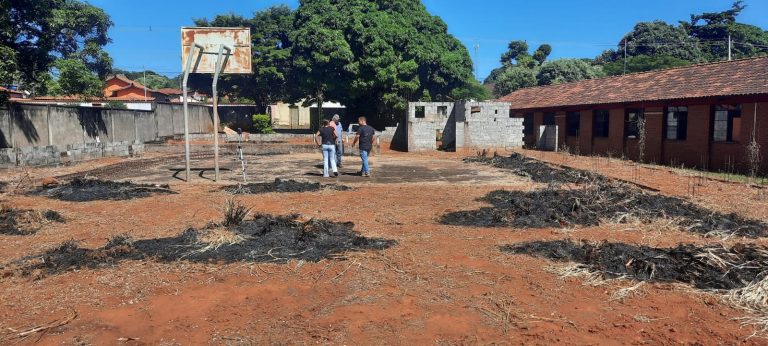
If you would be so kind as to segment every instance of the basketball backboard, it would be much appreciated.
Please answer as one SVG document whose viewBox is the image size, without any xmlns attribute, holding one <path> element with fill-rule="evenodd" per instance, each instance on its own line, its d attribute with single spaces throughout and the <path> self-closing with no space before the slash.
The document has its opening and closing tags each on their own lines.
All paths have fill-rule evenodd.
<svg viewBox="0 0 768 346">
<path fill-rule="evenodd" d="M 202 54 L 194 53 L 190 73 L 204 73 L 211 74 L 215 73 L 217 55 L 222 44 L 233 48 L 232 53 L 226 61 L 226 65 L 220 73 L 229 74 L 252 74 L 251 36 L 249 28 L 200 27 L 181 27 L 182 53 L 182 70 L 185 69 L 190 50 L 195 44 L 203 46 Z M 228 50 L 224 50 L 225 55 Z"/>
</svg>

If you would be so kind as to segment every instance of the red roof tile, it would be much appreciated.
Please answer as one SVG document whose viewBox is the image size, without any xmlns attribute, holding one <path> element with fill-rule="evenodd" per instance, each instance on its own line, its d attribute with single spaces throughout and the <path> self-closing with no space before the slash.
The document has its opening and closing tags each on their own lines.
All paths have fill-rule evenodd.
<svg viewBox="0 0 768 346">
<path fill-rule="evenodd" d="M 162 89 L 158 89 L 157 92 L 167 95 L 179 95 L 183 94 L 183 90 L 172 88 L 160 88 Z"/>
<path fill-rule="evenodd" d="M 511 102 L 513 109 L 528 109 L 580 105 L 592 105 L 661 100 L 689 99 L 706 97 L 763 94 L 768 94 L 768 56 L 738 60 L 694 65 L 684 67 L 587 80 L 555 85 L 520 89 L 498 99 L 498 101 Z"/>
</svg>

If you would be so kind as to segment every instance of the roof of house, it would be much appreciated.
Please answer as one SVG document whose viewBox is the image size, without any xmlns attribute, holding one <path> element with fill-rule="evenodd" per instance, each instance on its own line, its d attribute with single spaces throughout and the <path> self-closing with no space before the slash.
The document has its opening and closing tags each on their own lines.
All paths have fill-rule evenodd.
<svg viewBox="0 0 768 346">
<path fill-rule="evenodd" d="M 156 91 L 166 95 L 179 95 L 183 94 L 183 90 L 172 88 L 161 88 Z"/>
<path fill-rule="evenodd" d="M 25 94 L 21 91 L 15 90 L 13 90 L 0 86 L 0 92 L 14 94 L 22 95 Z"/>
<path fill-rule="evenodd" d="M 148 96 L 146 99 L 143 97 L 128 95 L 130 96 L 112 97 L 98 97 L 78 95 L 63 95 L 59 96 L 40 96 L 27 99 L 23 101 L 34 103 L 55 102 L 99 102 L 122 101 L 134 101 L 136 102 L 153 101 L 154 97 Z"/>
<path fill-rule="evenodd" d="M 693 65 L 682 67 L 573 82 L 555 85 L 520 89 L 498 99 L 498 101 L 511 102 L 513 109 L 523 109 L 546 108 L 577 105 L 591 105 L 666 100 L 691 99 L 708 97 L 762 94 L 768 94 L 768 57 L 760 57 L 737 60 Z"/>
</svg>

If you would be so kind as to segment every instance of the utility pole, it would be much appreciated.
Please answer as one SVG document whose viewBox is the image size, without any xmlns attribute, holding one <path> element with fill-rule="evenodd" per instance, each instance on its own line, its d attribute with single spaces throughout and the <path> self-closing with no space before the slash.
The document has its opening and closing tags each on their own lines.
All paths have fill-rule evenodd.
<svg viewBox="0 0 768 346">
<path fill-rule="evenodd" d="M 627 70 L 627 40 L 625 37 L 624 42 L 624 69 L 623 74 L 626 74 Z"/>
<path fill-rule="evenodd" d="M 142 66 L 143 70 L 143 83 L 142 83 L 144 87 L 144 100 L 146 103 L 147 99 L 147 94 L 146 77 L 146 70 L 145 66 Z"/>
<path fill-rule="evenodd" d="M 478 43 L 475 43 L 473 47 L 474 49 L 475 60 L 474 62 L 475 74 L 475 78 L 478 79 L 479 70 L 478 67 L 479 63 L 478 58 L 478 52 L 480 47 Z"/>
<path fill-rule="evenodd" d="M 732 59 L 732 52 L 731 54 L 732 47 L 732 43 L 731 36 L 729 33 L 728 38 L 728 61 L 731 61 Z"/>
</svg>

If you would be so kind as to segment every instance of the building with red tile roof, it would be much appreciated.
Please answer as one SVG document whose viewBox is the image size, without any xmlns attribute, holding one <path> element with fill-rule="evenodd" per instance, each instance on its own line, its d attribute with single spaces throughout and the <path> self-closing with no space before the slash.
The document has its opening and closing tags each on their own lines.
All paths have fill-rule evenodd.
<svg viewBox="0 0 768 346">
<path fill-rule="evenodd" d="M 546 131 L 557 131 L 558 147 L 571 149 L 585 155 L 611 155 L 657 163 L 716 170 L 746 170 L 748 165 L 746 146 L 754 137 L 764 150 L 768 150 L 768 57 L 753 58 L 696 65 L 553 85 L 520 89 L 498 99 L 511 104 L 510 116 L 524 118 L 526 144 L 535 148 Z M 768 173 L 768 165 L 764 159 L 762 164 L 763 173 Z M 642 154 L 639 146 L 641 137 L 644 143 Z"/>
</svg>

